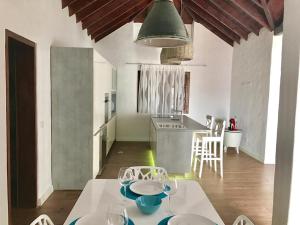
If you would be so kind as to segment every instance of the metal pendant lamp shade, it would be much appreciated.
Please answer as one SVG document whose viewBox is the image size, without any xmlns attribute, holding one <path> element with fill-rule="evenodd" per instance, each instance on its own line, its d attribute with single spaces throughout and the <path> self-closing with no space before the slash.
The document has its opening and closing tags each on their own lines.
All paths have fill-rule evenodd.
<svg viewBox="0 0 300 225">
<path fill-rule="evenodd" d="M 154 47 L 170 48 L 175 47 L 182 46 L 187 44 L 191 41 L 185 26 L 181 18 L 174 5 L 173 1 L 169 0 L 155 0 L 154 4 L 152 8 L 146 18 L 139 32 L 138 37 L 136 43 Z"/>
<path fill-rule="evenodd" d="M 162 49 L 160 56 L 161 64 L 164 65 L 180 65 L 181 63 L 181 61 L 176 59 L 168 59 L 166 56 L 166 54 L 164 54 L 164 49 Z"/>
<path fill-rule="evenodd" d="M 193 47 L 191 42 L 190 44 L 189 44 L 175 48 L 163 48 L 161 53 L 165 59 L 170 60 L 187 61 L 189 61 L 193 59 Z"/>
</svg>

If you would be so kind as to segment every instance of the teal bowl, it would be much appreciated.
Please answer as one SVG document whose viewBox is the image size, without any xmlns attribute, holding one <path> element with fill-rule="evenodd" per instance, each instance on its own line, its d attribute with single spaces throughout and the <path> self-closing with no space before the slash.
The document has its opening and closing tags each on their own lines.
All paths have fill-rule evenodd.
<svg viewBox="0 0 300 225">
<path fill-rule="evenodd" d="M 152 214 L 158 210 L 162 202 L 160 197 L 155 196 L 140 196 L 135 200 L 136 202 L 136 204 L 139 209 L 143 214 L 147 214 L 148 215 Z"/>
</svg>

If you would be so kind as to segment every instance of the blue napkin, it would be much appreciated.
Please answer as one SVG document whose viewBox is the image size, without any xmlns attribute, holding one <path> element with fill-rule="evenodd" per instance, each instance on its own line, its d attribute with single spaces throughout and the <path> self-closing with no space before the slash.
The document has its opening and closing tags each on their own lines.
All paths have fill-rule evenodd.
<svg viewBox="0 0 300 225">
<path fill-rule="evenodd" d="M 128 219 L 128 224 L 126 225 L 134 225 L 134 223 L 129 217 Z"/>
<path fill-rule="evenodd" d="M 68 225 L 75 225 L 76 223 L 80 218 L 75 219 L 73 222 L 72 222 Z"/>
<path fill-rule="evenodd" d="M 162 220 L 157 224 L 159 225 L 167 225 L 169 220 L 174 216 L 170 216 L 168 217 L 167 217 Z"/>
</svg>

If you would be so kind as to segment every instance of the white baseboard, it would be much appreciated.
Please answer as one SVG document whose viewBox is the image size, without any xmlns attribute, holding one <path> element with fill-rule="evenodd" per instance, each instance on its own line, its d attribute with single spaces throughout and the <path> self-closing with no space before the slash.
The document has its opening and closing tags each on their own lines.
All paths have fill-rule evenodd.
<svg viewBox="0 0 300 225">
<path fill-rule="evenodd" d="M 266 160 L 265 159 L 264 164 L 271 165 L 275 165 L 276 163 L 276 159 L 271 159 L 273 160 L 268 159 L 270 160 Z"/>
<path fill-rule="evenodd" d="M 240 148 L 240 152 L 241 151 L 253 158 L 260 162 L 264 164 L 264 161 L 261 159 L 260 158 L 258 155 L 254 154 L 253 153 L 246 150 L 242 148 Z"/>
<path fill-rule="evenodd" d="M 54 188 L 53 189 L 53 185 L 50 185 L 48 188 L 40 198 L 38 198 L 37 204 L 38 206 L 42 206 L 44 203 L 49 197 L 53 192 Z"/>
</svg>

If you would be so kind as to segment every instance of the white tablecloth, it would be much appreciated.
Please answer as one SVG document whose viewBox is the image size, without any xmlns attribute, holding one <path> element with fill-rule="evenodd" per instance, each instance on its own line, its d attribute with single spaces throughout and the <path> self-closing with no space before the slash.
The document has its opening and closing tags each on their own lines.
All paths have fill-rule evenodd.
<svg viewBox="0 0 300 225">
<path fill-rule="evenodd" d="M 122 196 L 120 193 L 120 186 L 117 180 L 96 179 L 98 180 L 90 180 L 87 184 L 71 212 L 63 225 L 68 225 L 77 218 L 85 216 L 92 213 L 96 215 L 95 220 L 95 225 L 106 225 L 106 219 L 107 209 L 109 205 L 122 203 Z M 178 191 L 171 199 L 171 208 L 176 214 L 191 213 L 199 214 L 208 218 L 220 225 L 224 225 L 224 224 L 202 189 L 196 181 L 190 180 L 178 180 Z M 128 214 L 135 224 L 136 225 L 156 225 L 164 218 L 168 216 L 167 209 L 168 206 L 166 198 L 157 212 L 152 215 L 143 215 L 138 209 L 135 204 L 135 201 L 131 200 L 126 200 L 126 206 Z"/>
</svg>

